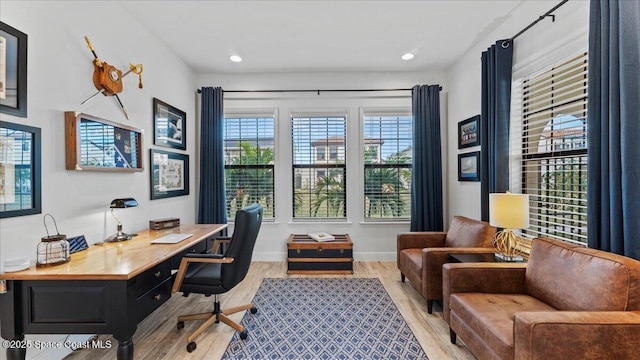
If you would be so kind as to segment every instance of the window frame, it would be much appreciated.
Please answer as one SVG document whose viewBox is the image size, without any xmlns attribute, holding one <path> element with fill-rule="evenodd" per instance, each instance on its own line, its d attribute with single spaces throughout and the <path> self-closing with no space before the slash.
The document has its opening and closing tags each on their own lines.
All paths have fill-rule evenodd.
<svg viewBox="0 0 640 360">
<path fill-rule="evenodd" d="M 384 224 L 393 223 L 400 223 L 404 224 L 410 222 L 411 200 L 411 188 L 409 187 L 407 216 L 397 217 L 388 216 L 378 217 L 367 216 L 366 173 L 366 168 L 405 168 L 412 172 L 413 168 L 412 153 L 411 158 L 411 163 L 399 166 L 395 164 L 366 164 L 365 160 L 366 153 L 371 146 L 365 143 L 367 137 L 365 131 L 365 125 L 366 117 L 409 117 L 413 129 L 412 111 L 410 107 L 362 107 L 360 110 L 360 124 L 359 129 L 360 133 L 359 146 L 359 150 L 361 154 L 358 166 L 362 169 L 359 181 L 361 188 L 359 189 L 360 195 L 360 199 L 359 203 L 361 207 L 360 212 L 363 223 L 370 224 L 380 223 Z M 381 146 L 375 146 L 376 150 L 376 159 L 383 160 L 382 144 Z M 413 150 L 413 131 L 410 131 L 411 137 L 411 150 Z"/>
<path fill-rule="evenodd" d="M 273 153 L 273 164 L 253 164 L 237 166 L 227 164 L 226 146 L 223 142 L 223 150 L 225 158 L 225 186 L 227 169 L 231 168 L 262 169 L 270 169 L 273 175 L 271 206 L 271 210 L 272 216 L 269 216 L 267 211 L 263 217 L 263 222 L 275 222 L 277 218 L 278 194 L 277 196 L 278 163 L 277 159 L 278 149 L 278 113 L 277 108 L 251 109 L 241 108 L 224 109 L 223 119 L 225 122 L 224 126 L 226 130 L 226 122 L 227 118 L 251 119 L 264 118 L 273 118 L 273 147 L 271 148 Z M 229 223 L 233 223 L 235 216 L 230 212 L 228 202 L 227 205 L 227 214 Z M 224 143 L 227 140 L 225 135 Z"/>
<path fill-rule="evenodd" d="M 349 145 L 349 113 L 348 109 L 296 109 L 289 112 L 289 130 L 291 150 L 291 170 L 290 174 L 291 178 L 291 203 L 289 206 L 292 223 L 315 222 L 330 222 L 345 223 L 349 222 L 348 216 L 347 195 L 348 185 L 347 178 L 349 177 L 347 170 L 349 162 L 349 158 L 347 149 Z M 342 176 L 340 180 L 343 188 L 342 211 L 343 216 L 296 216 L 296 194 L 303 190 L 296 187 L 297 179 L 296 169 L 315 169 L 316 172 L 324 171 L 325 175 L 330 174 L 338 169 L 342 172 Z M 342 119 L 344 130 L 344 138 L 343 145 L 345 149 L 343 162 L 338 155 L 337 161 L 342 161 L 342 163 L 329 163 L 334 160 L 329 159 L 327 150 L 332 144 L 324 146 L 324 155 L 323 159 L 318 159 L 317 148 L 310 152 L 309 161 L 318 162 L 323 162 L 319 164 L 310 164 L 296 163 L 295 155 L 296 153 L 296 142 L 294 138 L 294 119 L 317 118 L 328 119 L 337 118 Z M 311 204 L 309 204 L 309 211 L 311 214 Z M 332 136 L 328 134 L 327 139 Z"/>
</svg>

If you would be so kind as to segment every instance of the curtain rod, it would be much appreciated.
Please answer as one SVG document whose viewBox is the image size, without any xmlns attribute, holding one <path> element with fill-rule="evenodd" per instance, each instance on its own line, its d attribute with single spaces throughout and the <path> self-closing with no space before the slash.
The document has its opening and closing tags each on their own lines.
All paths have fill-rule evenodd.
<svg viewBox="0 0 640 360">
<path fill-rule="evenodd" d="M 539 17 L 538 19 L 531 23 L 516 34 L 509 39 L 509 42 L 511 42 L 542 20 L 547 17 L 551 17 L 553 23 L 555 20 L 555 15 L 552 15 L 553 12 L 569 1 L 570 0 L 563 0 L 563 1 Z"/>
<path fill-rule="evenodd" d="M 223 92 L 228 93 L 277 93 L 300 92 L 316 92 L 319 96 L 321 92 L 368 92 L 401 91 L 413 91 L 413 88 L 396 88 L 394 89 L 311 89 L 289 90 L 223 90 Z M 197 89 L 197 93 L 201 93 L 201 89 Z M 442 90 L 442 87 L 439 88 Z"/>
</svg>

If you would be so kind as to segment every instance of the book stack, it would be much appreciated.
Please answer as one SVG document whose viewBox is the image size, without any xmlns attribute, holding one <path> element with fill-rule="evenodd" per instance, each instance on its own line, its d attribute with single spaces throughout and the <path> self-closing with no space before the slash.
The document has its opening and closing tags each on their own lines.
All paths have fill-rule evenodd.
<svg viewBox="0 0 640 360">
<path fill-rule="evenodd" d="M 334 239 L 336 238 L 332 235 L 324 232 L 315 232 L 313 233 L 308 233 L 307 236 L 312 239 L 319 242 L 330 241 L 336 240 Z"/>
</svg>

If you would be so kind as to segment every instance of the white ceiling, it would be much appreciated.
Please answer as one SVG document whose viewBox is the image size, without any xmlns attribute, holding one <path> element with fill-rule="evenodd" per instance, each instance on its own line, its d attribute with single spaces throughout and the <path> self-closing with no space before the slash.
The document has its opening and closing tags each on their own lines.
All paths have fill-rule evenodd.
<svg viewBox="0 0 640 360">
<path fill-rule="evenodd" d="M 523 0 L 505 0 L 483 1 L 474 0 L 376 1 L 315 1 L 309 0 L 287 1 L 214 1 L 210 0 L 184 1 L 142 1 L 121 1 L 121 6 L 199 73 L 273 72 L 362 71 L 408 71 L 443 70 L 449 67 L 473 45 L 502 23 Z M 406 52 L 415 52 L 414 60 L 404 61 L 399 58 Z M 240 64 L 229 61 L 230 55 L 239 55 L 244 59 Z"/>
</svg>

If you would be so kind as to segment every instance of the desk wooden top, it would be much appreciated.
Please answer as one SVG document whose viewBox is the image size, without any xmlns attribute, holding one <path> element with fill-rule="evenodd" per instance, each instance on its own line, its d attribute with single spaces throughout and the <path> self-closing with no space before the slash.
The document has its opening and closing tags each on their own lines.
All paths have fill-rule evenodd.
<svg viewBox="0 0 640 360">
<path fill-rule="evenodd" d="M 226 228 L 227 224 L 192 224 L 164 230 L 149 230 L 141 231 L 138 235 L 127 241 L 92 245 L 86 250 L 71 254 L 69 262 L 62 264 L 42 267 L 38 267 L 34 264 L 28 269 L 17 272 L 6 272 L 0 274 L 0 280 L 127 280 L 164 261 Z M 184 233 L 193 234 L 193 236 L 175 244 L 150 244 L 151 240 L 173 233 Z"/>
</svg>

